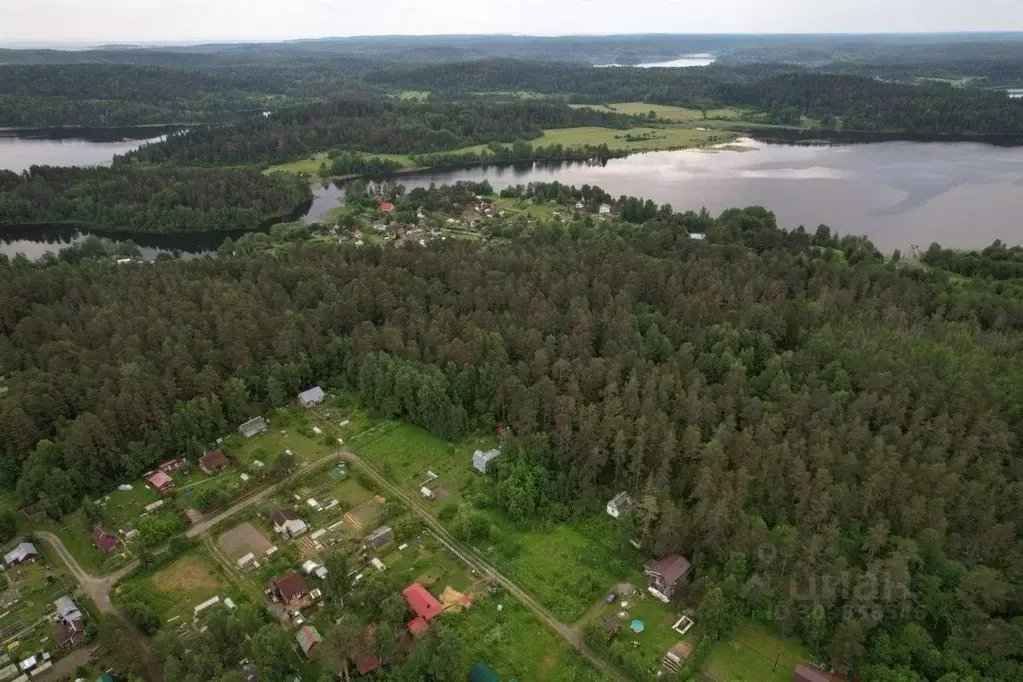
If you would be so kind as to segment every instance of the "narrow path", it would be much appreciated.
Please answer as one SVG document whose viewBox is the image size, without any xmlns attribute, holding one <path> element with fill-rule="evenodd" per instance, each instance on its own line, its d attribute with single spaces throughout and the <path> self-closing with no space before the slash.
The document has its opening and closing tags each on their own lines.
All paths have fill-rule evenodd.
<svg viewBox="0 0 1023 682">
<path fill-rule="evenodd" d="M 464 545 L 456 538 L 415 498 L 390 481 L 371 464 L 352 452 L 345 450 L 342 456 L 367 474 L 383 488 L 406 504 L 413 512 L 423 518 L 430 530 L 443 545 L 484 576 L 489 576 L 524 604 L 551 628 L 569 642 L 584 656 L 597 666 L 609 678 L 618 682 L 629 682 L 629 678 L 621 673 L 617 668 L 600 656 L 588 646 L 579 630 L 559 620 L 535 599 L 512 581 L 494 568 L 483 559 L 471 548 Z"/>
</svg>

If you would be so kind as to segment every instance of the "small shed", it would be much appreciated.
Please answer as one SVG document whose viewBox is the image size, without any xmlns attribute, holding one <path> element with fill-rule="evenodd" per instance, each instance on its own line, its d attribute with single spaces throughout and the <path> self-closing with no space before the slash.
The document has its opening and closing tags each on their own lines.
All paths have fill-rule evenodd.
<svg viewBox="0 0 1023 682">
<path fill-rule="evenodd" d="M 493 449 L 485 452 L 480 450 L 475 450 L 473 457 L 473 467 L 482 474 L 487 474 L 490 464 L 498 459 L 502 453 L 497 449 Z"/>
<path fill-rule="evenodd" d="M 375 549 L 378 549 L 393 540 L 393 530 L 388 526 L 384 525 L 379 527 L 366 537 L 366 543 Z"/>
<path fill-rule="evenodd" d="M 608 514 L 614 518 L 619 518 L 620 514 L 626 511 L 633 506 L 633 502 L 628 493 L 623 491 L 614 496 L 606 505 L 606 510 Z"/>
<path fill-rule="evenodd" d="M 322 639 L 316 628 L 311 626 L 305 625 L 296 634 L 296 639 L 303 653 L 307 658 L 311 658 Z"/>
<path fill-rule="evenodd" d="M 375 557 L 371 559 L 371 565 L 379 571 L 382 572 L 386 569 L 386 565 L 379 558 Z"/>
<path fill-rule="evenodd" d="M 261 415 L 245 422 L 239 426 L 238 431 L 243 437 L 248 438 L 267 432 L 268 428 L 266 421 Z"/>
<path fill-rule="evenodd" d="M 215 596 L 199 604 L 194 607 L 194 616 L 198 616 L 201 612 L 217 604 L 221 601 L 219 596 Z"/>
<path fill-rule="evenodd" d="M 239 558 L 236 563 L 239 569 L 243 569 L 251 565 L 255 560 L 254 554 L 250 552 Z"/>
<path fill-rule="evenodd" d="M 298 396 L 298 400 L 301 405 L 308 409 L 312 408 L 320 404 L 325 398 L 325 393 L 319 385 L 302 392 Z"/>
</svg>

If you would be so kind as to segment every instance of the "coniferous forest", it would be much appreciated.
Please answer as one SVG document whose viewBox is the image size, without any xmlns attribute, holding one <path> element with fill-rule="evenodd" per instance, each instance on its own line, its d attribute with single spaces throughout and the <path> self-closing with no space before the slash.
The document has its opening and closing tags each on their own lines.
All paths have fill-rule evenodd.
<svg viewBox="0 0 1023 682">
<path fill-rule="evenodd" d="M 1021 485 L 1018 453 L 1023 424 L 1018 303 L 992 289 L 985 292 L 1000 314 L 982 320 L 973 312 L 972 295 L 940 272 L 909 269 L 882 257 L 862 238 L 780 231 L 764 209 L 731 210 L 718 217 L 661 208 L 635 223 L 509 225 L 504 243 L 447 242 L 407 249 L 308 244 L 282 249 L 271 258 L 225 247 L 218 258 L 120 266 L 104 261 L 34 265 L 18 260 L 0 269 L 0 361 L 10 376 L 10 395 L 0 405 L 2 483 L 57 517 L 123 476 L 134 477 L 160 460 L 205 444 L 241 419 L 248 404 L 281 405 L 312 381 L 355 392 L 372 408 L 452 438 L 503 422 L 515 436 L 499 482 L 509 514 L 530 523 L 594 513 L 620 487 L 637 491 L 636 534 L 656 553 L 689 547 L 701 572 L 700 588 L 719 599 L 721 634 L 739 617 L 773 614 L 780 627 L 867 680 L 1016 680 L 1021 678 Z M 846 581 L 821 598 L 802 601 L 791 585 L 812 585 L 822 574 Z M 755 589 L 742 589 L 735 579 L 754 574 Z"/>
<path fill-rule="evenodd" d="M 264 175 L 252 169 L 188 169 L 165 166 L 156 168 L 91 168 L 35 166 L 23 174 L 0 170 L 0 224 L 51 223 L 70 222 L 97 225 L 110 229 L 146 232 L 178 232 L 252 229 L 263 221 L 288 215 L 312 196 L 308 185 L 298 177 L 280 174 Z"/>
</svg>

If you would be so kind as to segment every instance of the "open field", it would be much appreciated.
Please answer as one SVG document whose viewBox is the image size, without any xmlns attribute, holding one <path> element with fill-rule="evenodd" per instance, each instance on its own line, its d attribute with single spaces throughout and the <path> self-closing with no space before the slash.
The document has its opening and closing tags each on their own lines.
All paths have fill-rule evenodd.
<svg viewBox="0 0 1023 682">
<path fill-rule="evenodd" d="M 270 166 L 265 172 L 309 173 L 313 175 L 317 174 L 322 163 L 326 163 L 329 169 L 331 163 L 326 151 L 313 154 L 308 157 L 292 162 Z M 414 169 L 415 167 L 407 154 L 382 154 L 367 152 L 357 152 L 363 156 L 391 160 L 397 162 L 407 169 Z"/>
<path fill-rule="evenodd" d="M 809 651 L 794 639 L 773 635 L 758 625 L 748 624 L 741 629 L 731 641 L 718 643 L 714 645 L 704 665 L 703 672 L 720 682 L 790 682 L 792 673 L 797 663 L 814 660 Z"/>
<path fill-rule="evenodd" d="M 398 99 L 405 100 L 422 102 L 427 100 L 431 95 L 431 91 L 425 90 L 405 90 L 400 92 L 396 96 Z"/>
<path fill-rule="evenodd" d="M 695 122 L 707 119 L 739 120 L 744 114 L 743 110 L 731 107 L 706 110 L 706 117 L 702 110 L 668 105 L 652 104 L 641 102 L 628 102 L 603 105 L 573 104 L 573 108 L 590 108 L 595 110 L 628 115 L 646 115 L 653 110 L 658 119 L 675 122 Z"/>
<path fill-rule="evenodd" d="M 164 623 L 172 621 L 191 622 L 195 606 L 216 595 L 227 596 L 229 584 L 215 563 L 198 551 L 193 551 L 152 573 L 140 573 L 129 578 L 118 585 L 114 591 L 130 599 L 139 599 L 145 601 Z"/>
<path fill-rule="evenodd" d="M 533 147 L 559 145 L 576 147 L 586 145 L 598 145 L 605 144 L 612 150 L 646 151 L 695 147 L 724 142 L 733 139 L 736 135 L 714 130 L 700 130 L 695 128 L 665 126 L 667 127 L 640 127 L 622 130 L 594 127 L 585 127 L 545 130 L 544 136 L 532 142 Z"/>
<path fill-rule="evenodd" d="M 154 574 L 152 578 L 153 583 L 158 590 L 165 592 L 194 592 L 215 590 L 222 586 L 222 583 L 206 564 L 195 556 L 185 556 L 164 569 Z"/>
</svg>

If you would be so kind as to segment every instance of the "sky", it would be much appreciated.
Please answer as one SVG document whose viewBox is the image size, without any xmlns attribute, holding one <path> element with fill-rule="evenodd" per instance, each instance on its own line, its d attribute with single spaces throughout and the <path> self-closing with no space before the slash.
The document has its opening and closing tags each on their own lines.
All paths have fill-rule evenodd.
<svg viewBox="0 0 1023 682">
<path fill-rule="evenodd" d="M 1023 0 L 659 0 L 0 0 L 0 44 L 75 44 L 218 41 L 223 40 L 274 40 L 331 36 L 398 34 L 508 33 L 542 35 L 632 33 L 732 33 L 901 32 L 1023 30 Z"/>
</svg>

